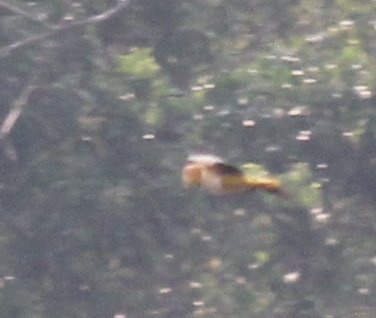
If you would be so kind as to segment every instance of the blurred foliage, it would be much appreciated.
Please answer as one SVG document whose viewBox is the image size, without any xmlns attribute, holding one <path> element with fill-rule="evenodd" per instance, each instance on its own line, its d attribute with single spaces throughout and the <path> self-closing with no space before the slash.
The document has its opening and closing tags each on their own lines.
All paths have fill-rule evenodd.
<svg viewBox="0 0 376 318">
<path fill-rule="evenodd" d="M 203 0 L 147 0 L 131 1 L 127 7 L 99 22 L 90 20 L 78 26 L 73 23 L 99 15 L 116 6 L 118 2 L 101 0 L 76 2 L 16 1 L 0 4 L 0 116 L 2 122 L 0 156 L 0 302 L 3 317 L 117 317 L 227 317 L 283 318 L 306 317 L 374 317 L 376 285 L 375 266 L 376 139 L 375 92 L 375 6 L 373 1 L 247 0 L 225 1 Z M 198 189 L 187 190 L 180 187 L 180 170 L 189 152 L 210 152 L 243 166 L 251 176 L 277 175 L 290 198 L 286 200 L 259 192 L 226 198 L 209 196 Z M 4 123 L 14 115 L 25 87 L 33 87 L 8 133 Z M 30 43 L 11 45 L 47 33 L 45 37 Z"/>
<path fill-rule="evenodd" d="M 136 77 L 145 78 L 149 78 L 156 75 L 156 71 L 158 70 L 158 66 L 154 60 L 151 55 L 151 48 L 145 48 L 139 49 L 135 48 L 131 53 L 125 55 L 119 56 L 118 67 L 118 72 L 124 73 L 132 75 Z"/>
</svg>

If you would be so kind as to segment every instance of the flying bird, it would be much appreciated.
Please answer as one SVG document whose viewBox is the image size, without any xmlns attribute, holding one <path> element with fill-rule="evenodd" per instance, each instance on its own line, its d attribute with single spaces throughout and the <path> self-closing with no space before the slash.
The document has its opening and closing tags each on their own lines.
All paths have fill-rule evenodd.
<svg viewBox="0 0 376 318">
<path fill-rule="evenodd" d="M 181 175 L 183 186 L 188 187 L 196 185 L 214 195 L 225 195 L 251 192 L 258 189 L 286 198 L 289 196 L 281 189 L 279 180 L 271 177 L 260 178 L 260 177 L 254 178 L 245 173 L 242 169 L 224 162 L 222 158 L 213 155 L 199 154 L 189 156 L 186 163 L 183 168 Z"/>
</svg>

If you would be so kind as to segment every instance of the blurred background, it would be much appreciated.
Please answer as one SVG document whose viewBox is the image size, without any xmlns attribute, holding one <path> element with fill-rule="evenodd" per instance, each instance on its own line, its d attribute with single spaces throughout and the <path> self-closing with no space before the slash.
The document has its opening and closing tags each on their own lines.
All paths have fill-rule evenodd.
<svg viewBox="0 0 376 318">
<path fill-rule="evenodd" d="M 138 0 L 118 2 L 109 0 L 51 1 L 3 0 L 0 5 L 0 304 L 2 317 L 65 318 L 111 317 L 118 318 L 223 318 L 236 317 L 271 318 L 376 317 L 376 116 L 375 101 L 376 73 L 376 6 L 373 0 L 157 0 Z M 231 198 L 212 197 L 196 189 L 183 189 L 180 184 L 180 172 L 188 154 L 194 152 L 214 153 L 237 165 L 250 163 L 280 178 L 291 199 L 286 201 L 263 193 Z"/>
</svg>

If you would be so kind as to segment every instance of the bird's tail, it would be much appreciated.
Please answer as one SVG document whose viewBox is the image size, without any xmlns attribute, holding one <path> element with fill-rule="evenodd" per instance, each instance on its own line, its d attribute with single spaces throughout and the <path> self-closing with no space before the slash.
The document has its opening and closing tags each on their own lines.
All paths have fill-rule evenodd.
<svg viewBox="0 0 376 318">
<path fill-rule="evenodd" d="M 285 199 L 289 199 L 289 195 L 284 191 L 281 188 L 279 180 L 275 179 L 254 179 L 248 178 L 247 181 L 248 186 L 249 184 L 250 190 L 259 189 L 272 193 Z"/>
</svg>

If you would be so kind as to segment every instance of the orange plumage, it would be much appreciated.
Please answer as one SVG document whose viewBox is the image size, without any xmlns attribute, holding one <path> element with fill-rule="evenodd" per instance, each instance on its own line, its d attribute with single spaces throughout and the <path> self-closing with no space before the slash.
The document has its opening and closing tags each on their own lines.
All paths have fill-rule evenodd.
<svg viewBox="0 0 376 318">
<path fill-rule="evenodd" d="M 252 178 L 248 176 L 240 169 L 224 162 L 221 158 L 211 155 L 191 155 L 182 170 L 182 184 L 186 187 L 197 185 L 206 190 L 210 193 L 216 195 L 220 195 L 242 193 L 252 191 L 259 189 L 285 197 L 287 197 L 285 193 L 281 190 L 279 181 L 273 178 L 262 179 Z"/>
</svg>

